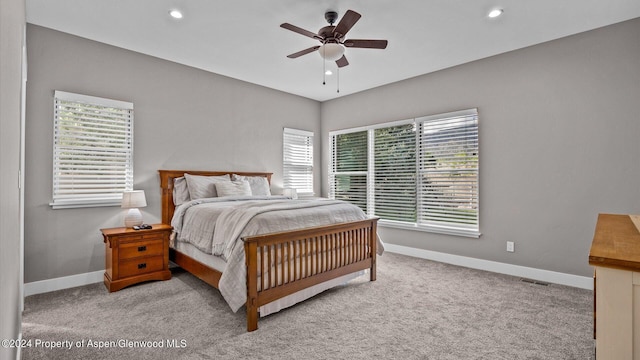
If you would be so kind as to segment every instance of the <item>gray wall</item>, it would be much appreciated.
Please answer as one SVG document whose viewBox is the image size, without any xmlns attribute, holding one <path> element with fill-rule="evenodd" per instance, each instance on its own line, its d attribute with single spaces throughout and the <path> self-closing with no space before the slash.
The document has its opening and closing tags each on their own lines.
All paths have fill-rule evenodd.
<svg viewBox="0 0 640 360">
<path fill-rule="evenodd" d="M 483 235 L 476 239 L 386 228 L 380 229 L 382 239 L 393 244 L 585 276 L 593 275 L 588 263 L 588 254 L 598 213 L 640 213 L 640 119 L 638 115 L 640 95 L 640 18 L 626 22 L 470 63 L 323 103 L 321 108 L 323 153 L 323 169 L 327 169 L 329 156 L 328 131 L 477 107 L 479 112 L 480 150 L 480 229 Z M 514 241 L 516 253 L 506 253 L 506 241 Z M 327 174 L 323 173 L 323 194 L 327 193 Z"/>
<path fill-rule="evenodd" d="M 25 23 L 25 0 L 1 0 L 0 5 L 0 94 L 0 163 L 0 318 L 0 339 L 17 339 L 21 331 L 20 266 L 20 206 L 19 202 L 20 198 L 18 175 L 20 167 L 21 134 L 22 52 Z M 0 359 L 16 359 L 16 348 L 0 347 Z"/>
<path fill-rule="evenodd" d="M 25 249 L 25 283 L 96 271 L 104 269 L 104 248 L 99 228 L 122 226 L 123 210 L 117 207 L 54 210 L 50 208 L 52 181 L 52 104 L 54 89 L 134 102 L 134 188 L 145 190 L 148 206 L 142 210 L 146 223 L 160 222 L 160 193 L 157 169 L 194 169 L 252 171 L 269 171 L 274 173 L 272 191 L 279 192 L 282 185 L 282 128 L 289 127 L 320 133 L 320 106 L 318 102 L 225 77 L 29 24 L 27 31 L 27 41 L 29 61 L 29 80 L 27 88 L 26 150 Z M 316 192 L 320 192 L 320 170 L 316 175 Z M 319 155 L 316 166 L 319 170 Z"/>
</svg>

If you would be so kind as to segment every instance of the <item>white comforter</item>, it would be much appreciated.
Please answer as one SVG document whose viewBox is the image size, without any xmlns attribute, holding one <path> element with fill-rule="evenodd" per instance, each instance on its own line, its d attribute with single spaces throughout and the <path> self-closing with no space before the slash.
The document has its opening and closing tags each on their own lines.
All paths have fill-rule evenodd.
<svg viewBox="0 0 640 360">
<path fill-rule="evenodd" d="M 182 205 L 176 209 L 172 221 L 177 241 L 189 242 L 204 252 L 222 257 L 228 262 L 219 283 L 219 290 L 234 312 L 246 303 L 246 275 L 244 247 L 241 238 L 247 236 L 359 220 L 365 219 L 366 215 L 356 206 L 343 201 L 323 199 L 305 200 L 291 200 L 281 197 L 252 197 L 199 199 Z M 379 253 L 383 248 L 379 241 Z"/>
</svg>

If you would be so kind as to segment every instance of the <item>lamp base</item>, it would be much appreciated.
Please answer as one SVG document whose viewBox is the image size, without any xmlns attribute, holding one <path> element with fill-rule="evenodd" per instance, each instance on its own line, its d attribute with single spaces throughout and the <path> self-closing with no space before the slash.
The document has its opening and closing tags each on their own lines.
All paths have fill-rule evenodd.
<svg viewBox="0 0 640 360">
<path fill-rule="evenodd" d="M 125 227 L 130 228 L 131 228 L 136 225 L 140 225 L 143 224 L 142 214 L 141 213 L 138 208 L 132 208 L 130 209 L 129 209 L 124 219 L 124 223 Z"/>
</svg>

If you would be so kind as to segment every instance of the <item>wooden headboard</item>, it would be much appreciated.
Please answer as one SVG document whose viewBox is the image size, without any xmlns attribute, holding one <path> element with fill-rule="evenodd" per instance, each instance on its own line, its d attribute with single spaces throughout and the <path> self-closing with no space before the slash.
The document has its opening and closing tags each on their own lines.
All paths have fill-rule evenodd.
<svg viewBox="0 0 640 360">
<path fill-rule="evenodd" d="M 162 216 L 162 224 L 171 224 L 171 221 L 175 208 L 173 200 L 173 191 L 174 179 L 181 177 L 186 173 L 193 175 L 210 176 L 230 175 L 235 174 L 243 176 L 259 176 L 266 177 L 270 185 L 272 173 L 258 172 L 217 171 L 186 170 L 158 170 L 160 177 L 161 196 Z"/>
</svg>

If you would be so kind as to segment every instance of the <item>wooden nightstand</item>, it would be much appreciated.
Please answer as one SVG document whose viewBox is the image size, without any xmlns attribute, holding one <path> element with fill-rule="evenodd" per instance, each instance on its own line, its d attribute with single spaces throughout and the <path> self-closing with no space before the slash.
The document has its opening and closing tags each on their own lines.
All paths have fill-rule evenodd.
<svg viewBox="0 0 640 360">
<path fill-rule="evenodd" d="M 155 280 L 168 280 L 172 277 L 168 266 L 169 238 L 172 230 L 171 226 L 163 224 L 153 224 L 152 229 L 136 230 L 129 228 L 115 228 L 101 229 L 105 245 L 105 263 L 104 284 L 110 292 L 117 291 L 127 286 L 146 281 Z"/>
</svg>

